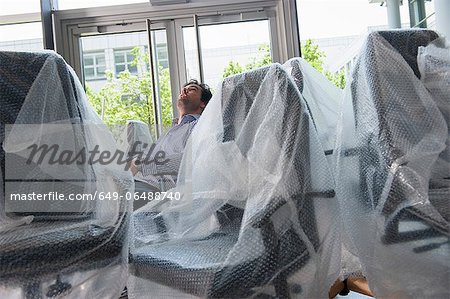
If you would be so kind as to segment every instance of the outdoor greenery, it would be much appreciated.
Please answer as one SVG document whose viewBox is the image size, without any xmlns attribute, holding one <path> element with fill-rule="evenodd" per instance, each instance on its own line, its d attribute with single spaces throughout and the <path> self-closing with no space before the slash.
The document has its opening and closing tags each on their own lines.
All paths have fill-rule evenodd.
<svg viewBox="0 0 450 299">
<path fill-rule="evenodd" d="M 251 62 L 244 66 L 240 65 L 240 63 L 235 61 L 231 60 L 226 67 L 223 72 L 223 78 L 236 74 L 242 73 L 272 63 L 270 50 L 270 46 L 267 44 L 259 46 L 257 56 L 253 57 Z"/>
<path fill-rule="evenodd" d="M 324 70 L 323 65 L 326 57 L 324 52 L 319 47 L 313 43 L 311 39 L 308 39 L 302 46 L 301 50 L 303 58 L 313 66 L 317 70 L 325 75 L 333 84 L 342 89 L 345 87 L 345 74 L 343 69 L 338 73 L 334 74 L 328 71 Z M 222 73 L 224 78 L 234 74 L 238 74 L 259 67 L 266 65 L 271 63 L 270 46 L 266 44 L 259 47 L 257 57 L 253 58 L 252 62 L 244 66 L 240 65 L 239 62 L 230 61 Z"/>
<path fill-rule="evenodd" d="M 314 44 L 311 39 L 309 39 L 302 45 L 301 49 L 301 53 L 303 58 L 317 70 L 322 73 L 323 71 L 323 65 L 325 57 L 325 53 L 319 48 L 319 46 Z"/>
<path fill-rule="evenodd" d="M 93 91 L 87 84 L 86 88 L 86 94 L 92 106 L 99 115 L 103 115 L 104 122 L 109 125 L 124 125 L 127 120 L 140 120 L 147 123 L 154 123 L 151 81 L 151 74 L 148 68 L 148 56 L 144 54 L 141 48 L 135 47 L 132 51 L 134 58 L 132 65 L 137 65 L 142 71 L 141 76 L 134 75 L 127 71 L 122 71 L 116 79 L 111 71 L 106 71 L 107 83 L 97 92 Z M 169 70 L 159 66 L 159 89 L 162 105 L 162 122 L 164 126 L 170 126 L 172 122 L 172 103 Z"/>
<path fill-rule="evenodd" d="M 138 66 L 141 71 L 139 76 L 132 74 L 127 71 L 121 72 L 117 79 L 111 71 L 106 71 L 106 75 L 107 83 L 97 92 L 93 91 L 87 84 L 86 89 L 86 94 L 92 106 L 99 115 L 103 115 L 103 119 L 105 123 L 111 126 L 116 125 L 124 125 L 127 120 L 140 120 L 147 123 L 154 123 L 151 82 L 151 74 L 148 69 L 149 62 L 148 57 L 141 48 L 135 47 L 132 51 L 134 58 L 132 65 Z M 303 58 L 307 61 L 315 68 L 322 73 L 333 83 L 340 88 L 344 88 L 345 84 L 345 75 L 343 70 L 335 75 L 330 72 L 323 69 L 323 65 L 325 57 L 324 52 L 310 40 L 306 40 L 301 49 Z M 162 104 L 162 118 L 163 126 L 167 127 L 172 124 L 172 102 L 169 69 L 159 66 L 158 78 L 160 95 Z M 272 63 L 271 59 L 270 48 L 268 44 L 264 44 L 259 47 L 256 56 L 252 58 L 251 62 L 243 66 L 239 63 L 231 60 L 223 71 L 223 78 L 250 70 Z"/>
<path fill-rule="evenodd" d="M 317 70 L 326 76 L 326 78 L 332 82 L 336 86 L 342 90 L 345 86 L 346 82 L 344 69 L 337 73 L 332 73 L 329 71 L 323 69 L 323 64 L 326 57 L 325 53 L 316 45 L 312 41 L 310 38 L 304 44 L 301 49 L 302 57 L 307 61 Z"/>
</svg>

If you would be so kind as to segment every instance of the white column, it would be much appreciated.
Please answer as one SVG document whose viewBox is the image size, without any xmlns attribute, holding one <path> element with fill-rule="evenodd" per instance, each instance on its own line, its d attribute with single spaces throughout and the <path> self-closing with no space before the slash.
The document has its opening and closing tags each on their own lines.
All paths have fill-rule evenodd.
<svg viewBox="0 0 450 299">
<path fill-rule="evenodd" d="M 434 0 L 435 13 L 436 19 L 436 30 L 450 40 L 450 1 L 448 0 Z"/>
<path fill-rule="evenodd" d="M 388 20 L 388 24 L 390 29 L 401 28 L 400 10 L 399 5 L 400 7 L 400 1 L 398 0 L 387 0 L 386 5 L 387 3 Z M 445 1 L 449 1 L 447 0 L 442 0 Z"/>
</svg>

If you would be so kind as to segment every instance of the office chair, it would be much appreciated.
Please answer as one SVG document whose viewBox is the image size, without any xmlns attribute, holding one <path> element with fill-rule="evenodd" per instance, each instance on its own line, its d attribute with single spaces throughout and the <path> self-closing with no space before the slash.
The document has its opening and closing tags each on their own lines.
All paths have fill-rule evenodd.
<svg viewBox="0 0 450 299">
<path fill-rule="evenodd" d="M 126 126 L 125 130 L 124 144 L 123 149 L 131 159 L 135 156 L 135 159 L 144 159 L 146 151 L 150 149 L 153 143 L 153 139 L 150 133 L 150 130 L 147 124 L 141 121 L 135 120 L 128 120 Z M 133 211 L 141 207 L 147 203 L 147 194 L 150 192 L 160 192 L 161 190 L 155 186 L 147 183 L 142 175 L 139 171 L 134 177 L 135 185 L 135 199 L 133 202 Z"/>
<path fill-rule="evenodd" d="M 12 298 L 81 298 L 117 298 L 124 286 L 127 269 L 127 237 L 129 204 L 120 198 L 114 202 L 101 202 L 97 199 L 89 203 L 72 202 L 65 205 L 59 202 L 43 202 L 39 204 L 18 204 L 9 200 L 11 193 L 27 194 L 45 192 L 59 192 L 63 195 L 114 191 L 119 196 L 133 191 L 131 175 L 115 165 L 100 166 L 88 163 L 75 163 L 71 166 L 38 163 L 34 160 L 27 164 L 24 147 L 32 142 L 42 146 L 46 142 L 59 141 L 62 149 L 77 153 L 82 149 L 91 149 L 94 144 L 99 144 L 101 149 L 106 148 L 114 152 L 115 144 L 112 138 L 88 103 L 81 85 L 74 73 L 58 54 L 48 51 L 38 53 L 0 52 L 0 94 L 1 109 L 0 138 L 1 143 L 0 156 L 1 171 L 0 206 L 0 296 Z"/>
<path fill-rule="evenodd" d="M 129 297 L 168 296 L 183 298 L 199 297 L 214 298 L 284 298 L 320 296 L 325 297 L 339 270 L 335 258 L 339 258 L 339 253 L 332 250 L 336 248 L 337 209 L 332 182 L 324 154 L 305 104 L 292 79 L 279 63 L 225 79 L 221 89 L 208 105 L 190 138 L 180 171 L 177 187 L 170 191 L 187 190 L 179 201 L 171 201 L 162 209 L 159 203 L 135 212 L 133 217 L 135 238 L 130 255 L 131 278 L 128 283 Z M 159 213 L 151 213 L 157 205 Z"/>
<path fill-rule="evenodd" d="M 153 141 L 149 128 L 147 124 L 141 121 L 133 120 L 128 120 L 126 125 L 127 135 L 127 140 L 128 146 L 132 149 L 136 142 L 140 142 L 140 144 L 136 144 L 134 150 L 139 152 L 143 152 L 143 144 L 152 145 Z"/>
<path fill-rule="evenodd" d="M 448 296 L 449 266 L 449 222 L 442 217 L 442 210 L 431 202 L 432 183 L 431 176 L 433 165 L 440 153 L 444 150 L 447 137 L 447 125 L 428 91 L 420 80 L 416 57 L 420 46 L 425 46 L 438 36 L 430 30 L 396 30 L 370 33 L 360 53 L 352 73 L 348 87 L 337 150 L 338 160 L 336 169 L 338 194 L 347 230 L 351 236 L 350 248 L 354 249 L 361 262 L 363 270 L 375 295 L 403 297 L 437 297 Z"/>
</svg>

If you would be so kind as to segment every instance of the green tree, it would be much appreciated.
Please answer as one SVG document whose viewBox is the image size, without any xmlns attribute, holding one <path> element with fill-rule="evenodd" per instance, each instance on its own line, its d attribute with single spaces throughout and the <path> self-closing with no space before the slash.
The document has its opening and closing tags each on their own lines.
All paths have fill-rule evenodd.
<svg viewBox="0 0 450 299">
<path fill-rule="evenodd" d="M 333 73 L 329 71 L 323 69 L 324 60 L 326 57 L 325 53 L 320 49 L 318 45 L 315 45 L 311 39 L 307 39 L 301 48 L 302 57 L 309 63 L 317 70 L 323 74 L 324 74 L 326 78 L 339 88 L 342 89 L 346 86 L 345 73 L 343 68 L 337 73 Z"/>
<path fill-rule="evenodd" d="M 263 44 L 258 47 L 258 51 L 256 55 L 256 57 L 253 57 L 251 62 L 245 66 L 246 71 L 250 70 L 264 66 L 272 63 L 271 53 L 269 44 Z"/>
<path fill-rule="evenodd" d="M 323 66 L 326 56 L 324 52 L 320 49 L 318 45 L 315 45 L 311 39 L 307 39 L 301 48 L 302 57 L 316 69 L 327 77 L 333 84 L 342 89 L 344 88 L 346 83 L 344 69 L 337 73 L 331 73 L 330 71 L 324 70 Z M 258 53 L 249 64 L 243 66 L 233 60 L 229 61 L 227 67 L 223 71 L 223 78 L 236 74 L 242 73 L 272 63 L 270 50 L 270 46 L 267 44 L 263 44 L 258 49 Z"/>
<path fill-rule="evenodd" d="M 345 72 L 344 69 L 342 69 L 337 73 L 332 73 L 328 71 L 325 71 L 325 75 L 327 78 L 329 80 L 336 86 L 341 89 L 344 89 L 346 84 Z"/>
<path fill-rule="evenodd" d="M 97 92 L 93 91 L 87 84 L 86 88 L 86 94 L 92 106 L 99 115 L 103 115 L 103 119 L 105 123 L 111 126 L 116 125 L 124 125 L 127 120 L 140 120 L 147 123 L 154 123 L 151 81 L 151 74 L 148 68 L 148 57 L 139 47 L 135 47 L 132 51 L 134 59 L 131 63 L 141 69 L 144 69 L 140 77 L 132 74 L 128 71 L 122 71 L 116 79 L 111 71 L 106 72 L 107 83 Z M 170 126 L 172 122 L 172 108 L 169 70 L 159 66 L 158 78 L 162 109 L 162 122 L 164 126 Z"/>
<path fill-rule="evenodd" d="M 257 68 L 267 65 L 272 63 L 270 48 L 269 44 L 263 44 L 258 47 L 258 51 L 255 57 L 252 58 L 250 63 L 246 64 L 243 68 L 239 63 L 232 60 L 228 62 L 227 67 L 223 71 L 222 75 L 224 79 L 225 78 L 232 75 L 241 73 Z"/>
<path fill-rule="evenodd" d="M 223 78 L 225 78 L 232 75 L 242 73 L 244 72 L 244 69 L 239 63 L 232 60 L 231 59 L 228 63 L 227 67 L 223 70 Z"/>
<path fill-rule="evenodd" d="M 317 70 L 322 73 L 323 71 L 323 66 L 324 60 L 326 56 L 324 52 L 320 49 L 318 45 L 315 45 L 311 39 L 307 39 L 301 48 L 302 57 L 313 67 Z"/>
</svg>

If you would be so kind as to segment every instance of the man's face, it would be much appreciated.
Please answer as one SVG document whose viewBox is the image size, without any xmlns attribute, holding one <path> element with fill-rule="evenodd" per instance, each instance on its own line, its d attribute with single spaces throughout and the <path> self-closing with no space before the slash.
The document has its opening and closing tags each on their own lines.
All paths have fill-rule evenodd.
<svg viewBox="0 0 450 299">
<path fill-rule="evenodd" d="M 182 115 L 183 114 L 200 114 L 205 106 L 205 103 L 201 99 L 202 91 L 201 87 L 195 84 L 190 84 L 184 87 L 183 87 L 178 97 L 178 101 L 177 105 Z"/>
</svg>

